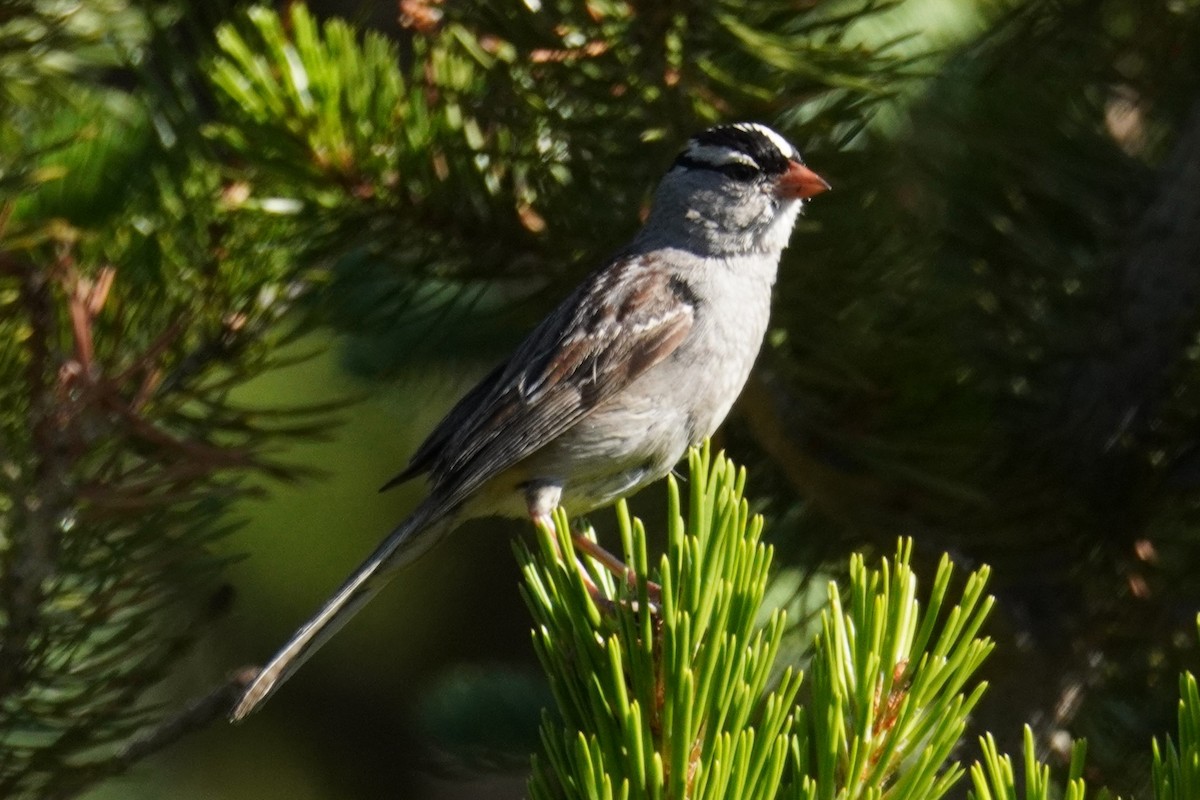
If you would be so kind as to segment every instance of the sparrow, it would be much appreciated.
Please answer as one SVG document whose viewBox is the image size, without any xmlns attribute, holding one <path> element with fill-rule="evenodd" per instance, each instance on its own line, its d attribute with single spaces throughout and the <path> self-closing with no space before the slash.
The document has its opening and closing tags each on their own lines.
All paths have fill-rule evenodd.
<svg viewBox="0 0 1200 800">
<path fill-rule="evenodd" d="M 783 136 L 762 124 L 747 122 L 714 126 L 690 138 L 658 185 L 645 225 L 622 250 L 580 284 L 511 354 L 456 403 L 385 489 L 424 474 L 429 485 L 426 497 L 249 682 L 230 714 L 239 721 L 260 706 L 401 567 L 418 557 L 467 519 L 495 515 L 547 520 L 557 506 L 576 516 L 611 503 L 666 475 L 689 449 L 711 435 L 723 421 L 744 385 L 766 334 L 777 267 L 805 201 L 829 188 Z"/>
</svg>

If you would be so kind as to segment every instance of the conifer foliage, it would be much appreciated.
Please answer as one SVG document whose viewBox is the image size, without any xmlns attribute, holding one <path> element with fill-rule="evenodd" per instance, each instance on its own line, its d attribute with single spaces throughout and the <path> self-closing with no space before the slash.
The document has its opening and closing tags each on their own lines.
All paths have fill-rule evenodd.
<svg viewBox="0 0 1200 800">
<path fill-rule="evenodd" d="M 292 300 L 288 265 L 256 240 L 266 226 L 243 227 L 230 211 L 231 188 L 199 151 L 180 155 L 188 132 L 172 129 L 173 118 L 103 81 L 103 70 L 124 67 L 130 51 L 147 48 L 159 19 L 120 2 L 75 5 L 33 2 L 9 4 L 0 23 L 0 153 L 0 720 L 0 795 L 7 797 L 69 797 L 109 772 L 122 770 L 136 755 L 123 747 L 165 711 L 149 700 L 149 691 L 177 666 L 207 621 L 224 610 L 229 598 L 211 542 L 231 529 L 226 509 L 248 490 L 240 480 L 251 472 L 286 477 L 292 472 L 272 459 L 271 450 L 286 435 L 317 431 L 307 413 L 241 407 L 229 397 L 230 390 L 271 366 L 291 324 L 284 320 Z"/>
<path fill-rule="evenodd" d="M 900 542 L 895 559 L 870 570 L 859 557 L 851 563 L 848 597 L 832 584 L 814 648 L 811 692 L 797 705 L 802 676 L 793 667 L 776 663 L 787 614 L 763 607 L 773 554 L 761 541 L 762 518 L 750 515 L 744 492 L 746 471 L 707 450 L 691 453 L 686 522 L 677 482 L 669 477 L 668 550 L 651 569 L 643 529 L 622 504 L 618 511 L 623 540 L 637 579 L 617 581 L 594 567 L 580 569 L 557 553 L 572 553 L 568 521 L 560 515 L 555 531 L 543 531 L 538 559 L 524 550 L 526 595 L 536 623 L 535 644 L 558 701 L 562 721 L 548 715 L 543 726 L 544 757 L 535 761 L 530 797 L 769 798 L 872 797 L 886 789 L 894 798 L 939 798 L 958 780 L 963 770 L 949 758 L 984 687 L 974 676 L 993 645 L 977 635 L 992 602 L 983 595 L 987 569 L 970 575 L 957 604 L 949 596 L 951 565 L 943 560 L 925 608 L 917 599 L 917 581 L 910 568 L 911 542 Z M 605 588 L 604 602 L 598 606 L 588 582 Z M 647 574 L 662 582 L 651 594 Z"/>
<path fill-rule="evenodd" d="M 1081 798 L 1105 781 L 1143 775 L 1157 798 L 1181 800 L 1200 794 L 1200 727 L 1190 619 L 1198 600 L 1196 264 L 1200 256 L 1200 8 L 1178 0 L 838 0 L 832 2 L 553 0 L 506 3 L 403 0 L 391 35 L 285 3 L 11 0 L 0 11 L 0 797 L 73 797 L 220 714 L 239 678 L 181 713 L 151 698 L 230 599 L 214 544 L 236 525 L 229 511 L 261 475 L 292 479 L 305 472 L 278 457 L 288 439 L 329 433 L 338 404 L 302 409 L 247 405 L 238 390 L 300 351 L 290 345 L 310 332 L 336 333 L 357 375 L 383 379 L 435 349 L 489 356 L 637 225 L 654 182 L 687 135 L 715 121 L 762 119 L 789 135 L 836 188 L 807 212 L 781 270 L 773 327 L 758 369 L 724 435 L 756 476 L 776 551 L 759 541 L 765 524 L 747 510 L 744 473 L 709 452 L 693 454 L 686 498 L 672 482 L 665 555 L 650 554 L 641 525 L 620 508 L 624 550 L 637 578 L 628 582 L 575 558 L 565 519 L 520 555 L 537 649 L 560 707 L 546 716 L 529 787 L 532 797 L 937 798 L 969 782 L 977 798 Z M 836 573 L 815 631 L 762 606 L 775 560 Z M 1082 745 L 1051 758 L 1045 745 L 1070 729 L 1093 737 L 1089 772 Z M 991 727 L 974 767 L 961 743 L 971 715 Z M 1178 732 L 1161 739 L 1176 675 L 1181 672 Z M 890 560 L 850 557 L 851 544 L 884 549 L 906 534 Z M 1023 752 L 1023 782 L 1004 749 Z M 924 19 L 952 19 L 937 38 Z"/>
</svg>

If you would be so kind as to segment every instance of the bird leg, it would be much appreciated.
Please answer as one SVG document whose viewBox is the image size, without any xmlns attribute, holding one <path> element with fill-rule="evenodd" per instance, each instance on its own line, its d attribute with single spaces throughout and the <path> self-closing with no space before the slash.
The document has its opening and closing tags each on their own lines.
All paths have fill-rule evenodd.
<svg viewBox="0 0 1200 800">
<path fill-rule="evenodd" d="M 597 542 L 580 531 L 572 530 L 572 540 L 576 548 L 584 553 L 610 572 L 615 577 L 624 581 L 630 590 L 636 590 L 638 578 L 636 571 L 627 565 L 620 559 L 606 550 Z M 647 590 L 652 612 L 657 611 L 661 604 L 661 586 L 647 579 Z"/>
<path fill-rule="evenodd" d="M 637 575 L 635 571 L 592 539 L 577 530 L 572 530 L 572 538 L 575 548 L 594 560 L 617 578 L 624 581 L 630 589 L 637 589 Z M 535 525 L 543 525 L 553 531 L 554 525 L 552 514 L 561 499 L 561 487 L 550 484 L 530 484 L 525 487 L 525 496 L 528 512 Z M 582 563 L 577 558 L 573 560 L 586 589 L 594 602 L 605 607 L 611 607 L 612 601 L 604 596 L 600 588 L 588 575 Z M 652 613 L 658 609 L 661 599 L 661 586 L 648 581 L 647 585 Z M 555 537 L 551 539 L 560 558 L 564 555 L 559 548 Z"/>
<path fill-rule="evenodd" d="M 590 597 L 599 605 L 607 606 L 611 603 L 603 594 L 601 590 L 589 576 L 584 566 L 577 558 L 573 558 L 574 565 Z M 555 524 L 552 517 L 548 514 L 535 514 L 531 509 L 531 519 L 535 526 L 542 527 L 554 532 Z M 566 560 L 558 542 L 557 536 L 551 535 L 550 540 L 556 555 L 561 562 Z"/>
</svg>

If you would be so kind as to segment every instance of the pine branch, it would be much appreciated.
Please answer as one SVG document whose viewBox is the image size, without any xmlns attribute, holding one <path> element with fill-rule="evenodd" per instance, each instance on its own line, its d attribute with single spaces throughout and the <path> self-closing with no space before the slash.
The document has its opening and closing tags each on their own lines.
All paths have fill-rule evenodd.
<svg viewBox="0 0 1200 800">
<path fill-rule="evenodd" d="M 1192 672 L 1185 672 L 1179 678 L 1180 696 L 1177 715 L 1178 724 L 1177 737 L 1174 741 L 1168 736 L 1160 747 L 1157 737 L 1152 744 L 1153 752 L 1152 778 L 1155 800 L 1183 800 L 1200 796 L 1200 689 Z M 1200 629 L 1200 615 L 1196 624 Z"/>
<path fill-rule="evenodd" d="M 804 219 L 803 244 L 789 251 L 771 343 L 772 392 L 748 397 L 753 431 L 812 510 L 795 541 L 845 547 L 829 517 L 890 540 L 898 524 L 925 530 L 929 547 L 1015 553 L 1007 575 L 1093 572 L 1095 544 L 1114 530 L 1148 539 L 1088 577 L 1078 608 L 1039 583 L 1050 602 L 1030 609 L 1005 596 L 1115 700 L 1135 703 L 1152 681 L 1127 667 L 1148 641 L 1168 642 L 1194 570 L 1196 375 L 1186 343 L 1193 278 L 1176 273 L 1195 243 L 1176 223 L 1190 213 L 1191 137 L 1178 97 L 1192 104 L 1198 15 L 1186 4 L 1028 2 L 946 63 L 906 129 L 870 122 L 930 64 L 904 49 L 903 31 L 864 39 L 860 29 L 894 3 L 789 4 L 736 0 L 696 7 L 644 2 L 401 3 L 410 31 L 399 45 L 289 4 L 284 14 L 257 7 L 221 28 L 199 58 L 162 53 L 162 74 L 138 73 L 125 56 L 146 60 L 154 10 L 119 0 L 72 4 L 17 0 L 0 15 L 0 202 L 0 714 L 0 791 L 31 793 L 120 764 L 139 726 L 152 744 L 175 735 L 144 697 L 204 625 L 220 565 L 206 550 L 248 473 L 295 474 L 270 456 L 280 436 L 319 434 L 325 416 L 291 418 L 233 406 L 227 392 L 272 365 L 279 344 L 322 320 L 376 339 L 510 305 L 539 287 L 568 281 L 635 223 L 647 190 L 682 138 L 709 120 L 751 117 L 781 123 L 839 187 Z M 905 641 L 914 615 L 905 546 L 884 570 L 855 565 L 850 595 L 833 594 L 807 693 L 825 699 L 788 726 L 774 687 L 740 677 L 747 704 L 725 711 L 728 675 L 679 657 L 668 665 L 693 694 L 640 698 L 642 767 L 604 772 L 614 787 L 659 768 L 663 788 L 770 783 L 778 741 L 790 743 L 781 791 L 822 797 L 916 786 L 935 797 L 959 775 L 942 755 L 977 695 L 969 675 L 987 646 L 967 624 L 949 662 Z M 1084 484 L 1094 459 L 1066 477 L 1046 473 L 1045 425 L 1061 408 L 1062 364 L 1084 364 L 1070 399 L 1075 440 L 1124 451 L 1139 477 L 1105 500 L 1130 500 L 1119 525 L 1062 484 Z M 621 728 L 580 722 L 585 738 L 555 739 L 556 764 L 590 765 L 590 781 L 615 763 L 609 746 L 640 724 L 635 713 Z M 570 614 L 609 635 L 647 624 L 650 598 L 592 571 L 612 604 Z M 666 663 L 662 652 L 635 648 L 670 632 L 652 627 L 613 656 L 598 653 L 605 708 L 622 708 L 617 674 Z M 679 545 L 669 565 L 694 586 L 697 557 L 723 559 L 721 546 Z M 1113 97 L 1133 92 L 1143 133 L 1122 135 L 1109 118 Z M 1166 157 L 1155 204 L 1129 214 L 1130 188 Z M 716 600 L 675 622 L 671 637 L 712 635 Z M 1116 359 L 1091 364 L 1113 318 L 1132 333 Z M 113 66 L 144 79 L 135 92 L 104 83 Z M 734 631 L 773 654 L 770 627 Z M 591 683 L 566 691 L 585 710 L 601 696 Z M 988 604 L 971 593 L 958 614 L 977 620 Z M 1004 668 L 1025 698 L 1036 694 L 1028 675 Z M 753 742 L 730 722 L 741 715 L 759 727 Z M 657 749 L 668 721 L 684 744 Z M 1153 563 L 1149 537 L 1175 550 Z M 693 770 L 692 744 L 716 760 Z M 1117 253 L 1123 221 L 1141 218 Z M 716 721 L 698 730 L 682 709 Z M 1114 692 L 1116 672 L 1133 678 Z"/>
<path fill-rule="evenodd" d="M 302 4 L 292 4 L 285 15 L 257 6 L 218 32 L 219 50 L 209 67 L 221 117 L 209 130 L 244 163 L 241 204 L 286 216 L 310 257 L 328 267 L 322 307 L 335 324 L 378 336 L 412 334 L 485 293 L 494 305 L 551 283 L 555 291 L 595 263 L 622 231 L 632 230 L 652 182 L 687 136 L 717 118 L 793 119 L 822 112 L 804 131 L 806 142 L 845 137 L 914 72 L 912 59 L 845 40 L 844 18 L 757 2 L 692 15 L 667 7 L 557 0 L 540 8 L 481 4 L 407 5 L 412 34 L 402 48 L 371 32 L 360 35 L 340 20 L 318 23 Z M 845 13 L 869 18 L 887 4 L 856 1 Z M 605 202 L 579 202 L 582 193 Z"/>
<path fill-rule="evenodd" d="M 517 546 L 525 577 L 524 595 L 535 619 L 534 646 L 549 676 L 560 716 L 545 715 L 542 727 L 543 754 L 533 760 L 532 798 L 765 798 L 931 800 L 945 796 L 967 771 L 953 760 L 970 714 L 987 687 L 974 676 L 994 645 L 977 635 L 994 602 L 983 593 L 990 571 L 985 567 L 968 576 L 955 602 L 949 558 L 942 558 L 925 602 L 917 601 L 917 579 L 910 566 L 912 542 L 901 540 L 894 559 L 870 570 L 859 555 L 852 558 L 845 593 L 832 583 L 812 659 L 809 693 L 800 696 L 800 674 L 776 664 L 785 612 L 761 609 L 772 553 L 759 542 L 762 520 L 750 518 L 744 497 L 745 472 L 706 450 L 690 454 L 690 497 L 683 502 L 675 479 L 668 479 L 668 549 L 652 571 L 643 527 L 622 504 L 616 509 L 626 562 L 633 566 L 633 578 L 617 578 L 575 552 L 567 516 L 557 514 L 554 529 L 540 529 L 537 552 Z M 1038 759 L 1032 727 L 1024 727 L 1023 782 L 990 732 L 981 737 L 982 756 L 969 768 L 974 800 L 1113 800 L 1107 790 L 1089 791 L 1085 781 L 1086 741 L 1072 743 L 1065 777 L 1055 780 L 1049 765 Z M 1156 800 L 1184 800 L 1200 793 L 1200 691 L 1190 673 L 1181 676 L 1178 743 L 1153 744 Z"/>
<path fill-rule="evenodd" d="M 207 694 L 190 702 L 178 712 L 136 733 L 110 758 L 99 761 L 65 779 L 41 800 L 70 800 L 83 794 L 105 779 L 122 774 L 144 759 L 215 722 L 227 720 L 229 711 L 254 676 L 254 668 L 247 668 L 237 672 L 233 677 Z"/>
<path fill-rule="evenodd" d="M 786 670 L 768 696 L 766 691 L 783 631 L 784 614 L 774 611 L 763 626 L 757 624 L 771 553 L 758 542 L 762 520 L 751 520 L 740 490 L 745 477 L 720 455 L 713 459 L 706 453 L 691 455 L 690 532 L 685 536 L 678 485 L 670 478 L 668 551 L 656 570 L 661 589 L 652 600 L 644 529 L 621 504 L 618 511 L 625 551 L 638 577 L 632 587 L 593 566 L 578 568 L 567 519 L 560 514 L 555 531 L 541 531 L 539 557 L 520 547 L 526 582 L 525 596 L 537 623 L 534 645 L 547 671 L 563 717 L 562 727 L 548 718 L 542 727 L 547 760 L 536 760 L 529 788 L 533 798 L 565 796 L 710 797 L 769 797 L 777 791 L 786 762 L 793 699 L 799 686 L 799 675 Z M 588 583 L 603 588 L 605 600 L 593 600 Z"/>
<path fill-rule="evenodd" d="M 982 758 L 972 765 L 970 772 L 974 790 L 969 797 L 977 800 L 1084 800 L 1088 787 L 1084 777 L 1087 748 L 1086 740 L 1076 740 L 1071 746 L 1067 774 L 1061 783 L 1052 780 L 1050 766 L 1037 757 L 1033 730 L 1025 725 L 1024 732 L 1023 757 L 1025 764 L 1023 787 L 1016 778 L 1011 757 L 1000 752 L 992 735 L 988 733 L 981 738 Z M 1179 678 L 1180 697 L 1177 715 L 1178 725 L 1176 739 L 1167 736 L 1162 746 L 1156 737 L 1151 743 L 1152 757 L 1151 789 L 1155 800 L 1180 800 L 1200 796 L 1200 690 L 1192 673 L 1184 672 Z M 1105 788 L 1089 795 L 1097 800 L 1112 800 L 1113 796 Z M 1200 615 L 1196 624 L 1200 630 Z"/>
<path fill-rule="evenodd" d="M 948 791 L 961 776 L 961 767 L 947 763 L 986 684 L 975 682 L 974 675 L 994 646 L 990 641 L 976 637 L 993 601 L 982 593 L 990 572 L 985 567 L 968 577 L 960 602 L 944 611 L 952 570 L 949 558 L 942 559 L 924 612 L 916 598 L 916 578 L 911 569 L 911 541 L 901 541 L 893 566 L 885 560 L 878 571 L 867 569 L 858 555 L 851 558 L 849 604 L 844 611 L 836 587 L 830 587 L 830 608 L 821 621 L 823 630 L 814 659 L 811 719 L 816 784 L 845 786 L 849 797 L 864 796 L 889 785 L 898 797 L 938 798 Z"/>
<path fill-rule="evenodd" d="M 237 407 L 228 391 L 272 367 L 275 349 L 294 331 L 289 317 L 291 268 L 284 254 L 264 256 L 257 243 L 270 227 L 221 203 L 220 168 L 200 152 L 178 153 L 151 134 L 151 118 L 164 125 L 149 97 L 134 97 L 94 80 L 100 69 L 147 45 L 144 11 L 120 3 L 116 49 L 92 48 L 96 8 L 83 4 L 52 14 L 49 5 L 33 3 L 0 20 L 0 58 L 37 86 L 0 120 L 0 457 L 0 795 L 8 797 L 74 796 L 200 723 L 219 698 L 168 724 L 151 693 L 228 604 L 213 541 L 231 530 L 228 508 L 251 490 L 241 481 L 252 473 L 298 474 L 273 460 L 270 449 L 287 435 L 308 435 L 329 424 L 328 409 L 262 412 Z M 74 69 L 11 45 L 36 32 L 45 45 L 72 54 Z"/>
<path fill-rule="evenodd" d="M 62 522 L 66 518 L 71 487 L 62 455 L 65 449 L 59 428 L 55 423 L 56 403 L 51 381 L 51 344 L 54 339 L 54 316 L 48 276 L 16 256 L 8 254 L 9 261 L 20 264 L 20 301 L 30 322 L 29 355 L 26 373 L 28 426 L 37 460 L 32 468 L 28 495 L 21 498 L 24 535 L 11 545 L 0 580 L 0 601 L 5 611 L 4 635 L 0 640 L 0 698 L 10 696 L 19 684 L 28 679 L 26 671 L 30 662 L 29 641 L 37 632 L 45 581 L 53 574 Z"/>
<path fill-rule="evenodd" d="M 1064 783 L 1060 785 L 1052 780 L 1050 767 L 1037 759 L 1033 730 L 1027 725 L 1024 729 L 1023 758 L 1025 763 L 1024 780 L 1020 787 L 1015 775 L 1011 758 L 1000 753 L 992 736 L 988 734 L 981 739 L 982 759 L 972 765 L 970 772 L 974 790 L 970 796 L 974 800 L 1065 800 L 1084 800 L 1087 788 L 1083 773 L 1087 749 L 1085 740 L 1074 742 L 1071 751 L 1068 773 Z M 1092 796 L 1102 800 L 1110 796 L 1106 791 Z"/>
<path fill-rule="evenodd" d="M 950 601 L 951 566 L 943 559 L 924 611 L 916 598 L 916 579 L 910 568 L 911 543 L 901 542 L 894 563 L 868 570 L 859 557 L 852 561 L 846 607 L 835 584 L 814 651 L 811 697 L 796 706 L 800 673 L 776 663 L 786 616 L 780 609 L 762 609 L 772 552 L 760 543 L 761 519 L 750 517 L 744 496 L 745 472 L 706 450 L 690 455 L 689 497 L 685 504 L 672 477 L 669 486 L 667 551 L 651 571 L 642 524 L 618 506 L 624 554 L 637 579 L 617 580 L 593 563 L 578 563 L 565 516 L 557 516 L 555 530 L 541 530 L 537 554 L 518 548 L 525 575 L 525 595 L 535 620 L 534 643 L 552 686 L 562 720 L 547 715 L 542 725 L 544 755 L 534 760 L 531 797 L 851 798 L 881 796 L 926 800 L 944 795 L 963 774 L 949 759 L 985 686 L 973 677 L 992 645 L 976 636 L 992 602 L 983 593 L 987 569 L 971 574 L 957 603 Z"/>
</svg>

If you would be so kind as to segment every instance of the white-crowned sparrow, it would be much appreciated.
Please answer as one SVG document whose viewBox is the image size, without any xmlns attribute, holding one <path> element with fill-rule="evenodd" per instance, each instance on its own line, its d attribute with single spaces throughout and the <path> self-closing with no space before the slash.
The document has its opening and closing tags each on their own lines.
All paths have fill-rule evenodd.
<svg viewBox="0 0 1200 800">
<path fill-rule="evenodd" d="M 804 200 L 829 188 L 781 135 L 757 123 L 715 126 L 691 138 L 659 185 L 648 220 L 633 241 L 572 293 L 497 367 L 453 407 L 388 487 L 428 472 L 429 495 L 268 663 L 242 695 L 231 716 L 238 721 L 256 708 L 314 651 L 375 594 L 398 565 L 409 562 L 466 519 L 490 515 L 545 517 L 559 504 L 575 515 L 608 504 L 667 474 L 688 449 L 714 432 L 742 389 L 765 335 L 777 266 Z"/>
</svg>

